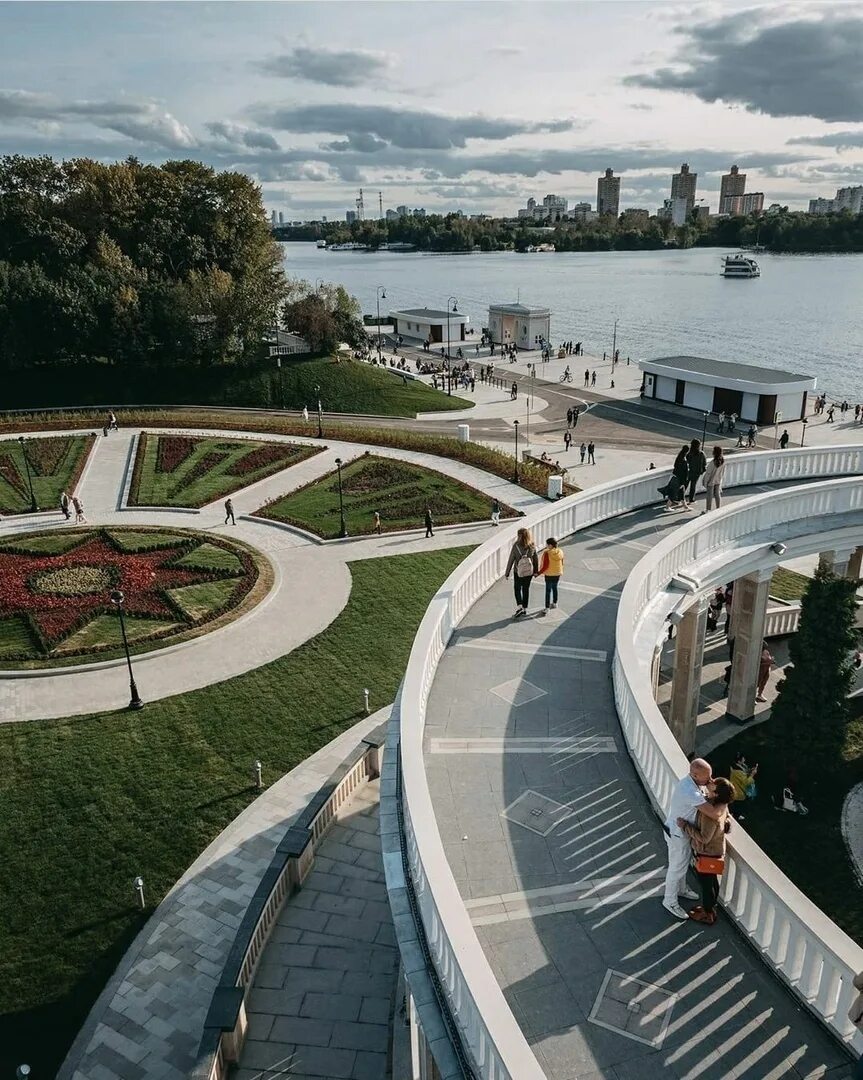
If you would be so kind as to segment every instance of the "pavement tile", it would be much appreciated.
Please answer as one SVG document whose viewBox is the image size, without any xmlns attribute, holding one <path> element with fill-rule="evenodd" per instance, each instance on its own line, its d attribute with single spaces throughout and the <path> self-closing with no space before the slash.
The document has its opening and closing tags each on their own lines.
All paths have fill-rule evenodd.
<svg viewBox="0 0 863 1080">
<path fill-rule="evenodd" d="M 362 1000 L 361 996 L 338 993 L 320 993 L 310 992 L 305 995 L 300 1012 L 303 1017 L 337 1021 L 356 1020 L 360 1011 Z"/>
<path fill-rule="evenodd" d="M 301 1047 L 328 1046 L 332 1032 L 332 1022 L 314 1018 L 290 1017 L 280 1016 L 275 1018 L 269 1041 L 295 1044 Z"/>
<path fill-rule="evenodd" d="M 334 1025 L 330 1045 L 334 1047 L 357 1050 L 375 1051 L 381 1053 L 386 1053 L 390 1038 L 390 1030 L 388 1025 L 384 1024 L 359 1023 L 343 1021 L 337 1021 Z"/>
</svg>

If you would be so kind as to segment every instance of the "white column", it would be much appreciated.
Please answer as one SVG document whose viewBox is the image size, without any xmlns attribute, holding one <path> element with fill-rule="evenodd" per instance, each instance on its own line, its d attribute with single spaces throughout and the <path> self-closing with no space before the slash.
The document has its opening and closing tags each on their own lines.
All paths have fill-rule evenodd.
<svg viewBox="0 0 863 1080">
<path fill-rule="evenodd" d="M 851 554 L 847 565 L 846 576 L 850 579 L 860 579 L 863 575 L 863 546 L 858 546 Z"/>
<path fill-rule="evenodd" d="M 848 577 L 855 576 L 849 573 L 849 564 L 857 549 L 851 548 L 824 551 L 819 554 L 819 567 L 823 567 L 829 570 L 838 577 Z"/>
<path fill-rule="evenodd" d="M 651 682 L 654 700 L 657 700 L 661 673 L 662 642 L 659 642 L 654 649 L 651 665 Z"/>
<path fill-rule="evenodd" d="M 738 578 L 734 584 L 732 610 L 731 635 L 734 641 L 734 646 L 726 718 L 743 724 L 753 718 L 769 588 L 773 567 Z"/>
<path fill-rule="evenodd" d="M 685 754 L 692 753 L 695 748 L 707 614 L 709 598 L 705 596 L 698 599 L 685 613 L 677 628 L 669 717 L 669 727 Z"/>
</svg>

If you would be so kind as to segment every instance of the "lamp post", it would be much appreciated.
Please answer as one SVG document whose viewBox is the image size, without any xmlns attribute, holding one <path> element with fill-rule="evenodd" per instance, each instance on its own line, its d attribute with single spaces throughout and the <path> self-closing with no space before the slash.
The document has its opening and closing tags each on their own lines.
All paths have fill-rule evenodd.
<svg viewBox="0 0 863 1080">
<path fill-rule="evenodd" d="M 380 300 L 386 298 L 385 286 L 379 285 L 376 289 L 377 317 L 377 342 L 378 360 L 380 361 L 382 355 L 381 336 L 380 309 Z"/>
<path fill-rule="evenodd" d="M 320 292 L 324 283 L 324 278 L 317 278 L 315 282 L 315 291 Z"/>
<path fill-rule="evenodd" d="M 323 438 L 322 421 L 322 406 L 320 396 L 321 390 L 319 385 L 315 385 L 313 389 L 317 399 L 317 406 L 318 428 L 317 436 L 319 439 Z"/>
<path fill-rule="evenodd" d="M 125 627 L 125 623 L 123 609 L 124 595 L 121 590 L 113 590 L 110 595 L 110 599 L 116 607 L 118 613 L 123 644 L 129 673 L 130 695 L 129 710 L 139 710 L 143 708 L 144 704 L 139 695 L 133 673 L 131 659 Z"/>
<path fill-rule="evenodd" d="M 613 341 L 611 357 L 612 361 L 612 371 L 615 366 L 616 340 L 617 328 L 619 320 L 617 317 L 614 322 L 613 333 Z"/>
<path fill-rule="evenodd" d="M 451 339 L 450 326 L 450 304 L 452 304 L 452 312 L 457 314 L 457 299 L 453 296 L 449 296 L 447 302 L 447 348 L 446 352 L 448 364 L 448 372 L 449 376 L 448 381 L 448 395 L 451 396 L 452 374 L 450 360 L 450 343 Z"/>
<path fill-rule="evenodd" d="M 519 421 L 518 419 L 514 420 L 515 438 L 515 455 L 514 478 L 514 483 L 519 484 L 518 459 L 518 443 Z"/>
<path fill-rule="evenodd" d="M 342 459 L 338 456 L 335 461 L 337 467 L 338 475 L 339 506 L 340 508 L 340 530 L 339 534 L 340 538 L 344 538 L 348 536 L 345 519 L 343 497 L 341 469 L 342 465 Z"/>
<path fill-rule="evenodd" d="M 29 459 L 27 454 L 25 437 L 21 434 L 18 438 L 21 448 L 22 455 L 25 463 L 30 495 L 30 511 L 36 513 L 38 509 L 33 488 L 31 471 L 29 464 Z"/>
<path fill-rule="evenodd" d="M 285 407 L 284 394 L 282 360 L 281 356 L 276 356 L 279 380 L 280 400 L 280 407 L 283 411 Z"/>
<path fill-rule="evenodd" d="M 703 428 L 701 446 L 703 451 L 706 440 L 706 434 L 707 422 L 710 414 L 708 411 L 704 411 L 703 416 Z"/>
<path fill-rule="evenodd" d="M 802 423 L 801 448 L 803 447 L 805 438 L 806 431 L 808 423 L 808 419 L 804 417 L 801 422 Z"/>
</svg>

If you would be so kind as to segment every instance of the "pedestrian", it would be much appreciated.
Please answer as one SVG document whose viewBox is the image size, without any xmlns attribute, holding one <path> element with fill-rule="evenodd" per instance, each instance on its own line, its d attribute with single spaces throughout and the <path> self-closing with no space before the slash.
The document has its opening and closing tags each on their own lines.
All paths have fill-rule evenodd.
<svg viewBox="0 0 863 1080">
<path fill-rule="evenodd" d="M 224 524 L 227 525 L 229 521 L 234 525 L 236 524 L 232 499 L 229 497 L 225 502 L 224 506 L 225 510 L 225 520 Z"/>
<path fill-rule="evenodd" d="M 309 419 L 309 413 L 308 409 L 305 404 L 302 411 L 303 418 L 306 423 Z"/>
<path fill-rule="evenodd" d="M 596 372 L 597 371 L 593 370 L 591 376 L 591 385 L 592 387 L 596 385 Z"/>
<path fill-rule="evenodd" d="M 688 773 L 679 780 L 673 791 L 668 814 L 664 827 L 668 856 L 668 865 L 665 879 L 663 907 L 676 918 L 685 921 L 689 916 L 679 905 L 679 897 L 697 900 L 698 894 L 686 885 L 686 877 L 691 855 L 691 847 L 688 837 L 677 823 L 681 820 L 694 825 L 698 810 L 715 819 L 720 816 L 721 810 L 710 806 L 707 801 L 707 787 L 712 777 L 711 767 L 705 759 L 695 758 L 690 764 Z"/>
<path fill-rule="evenodd" d="M 511 400 L 516 400 L 517 396 L 518 390 L 517 382 L 513 381 L 511 388 Z"/>
<path fill-rule="evenodd" d="M 690 448 L 684 444 L 675 459 L 671 477 L 666 485 L 658 490 L 664 497 L 666 501 L 666 509 L 670 510 L 685 506 L 685 497 L 688 478 L 688 463 L 687 459 Z"/>
<path fill-rule="evenodd" d="M 770 652 L 766 641 L 763 641 L 758 670 L 756 702 L 762 703 L 767 702 L 764 693 L 769 677 L 774 658 Z"/>
<path fill-rule="evenodd" d="M 567 427 L 571 429 L 573 422 L 573 410 L 571 407 L 567 409 Z"/>
<path fill-rule="evenodd" d="M 108 425 L 110 430 L 118 430 L 118 423 L 114 412 L 110 410 L 109 415 L 109 421 Z"/>
<path fill-rule="evenodd" d="M 714 446 L 711 461 L 707 464 L 704 474 L 703 484 L 706 491 L 706 506 L 705 513 L 713 509 L 714 502 L 717 509 L 721 506 L 722 485 L 724 480 L 725 462 L 722 446 Z"/>
<path fill-rule="evenodd" d="M 86 521 L 83 504 L 77 496 L 73 496 L 72 503 L 75 513 L 75 525 L 87 522 Z"/>
<path fill-rule="evenodd" d="M 779 441 L 780 448 L 784 450 L 787 448 L 790 436 L 787 430 L 788 429 L 784 429 Z"/>
<path fill-rule="evenodd" d="M 70 501 L 68 496 L 64 490 L 61 494 L 59 502 L 60 511 L 64 516 L 67 521 L 70 519 L 71 515 L 69 507 Z"/>
<path fill-rule="evenodd" d="M 501 509 L 499 501 L 494 497 L 491 504 L 491 522 L 493 526 L 499 526 Z"/>
<path fill-rule="evenodd" d="M 573 421 L 572 425 L 573 429 L 577 427 L 577 423 L 579 418 L 580 413 L 580 409 L 577 405 L 573 410 Z"/>
<path fill-rule="evenodd" d="M 688 917 L 697 922 L 712 926 L 716 920 L 716 909 L 719 893 L 719 877 L 724 870 L 726 834 L 730 826 L 729 804 L 734 800 L 734 787 L 728 779 L 720 777 L 711 780 L 708 785 L 707 804 L 720 812 L 718 817 L 707 816 L 703 808 L 697 810 L 695 822 L 691 823 L 680 815 L 676 823 L 685 835 L 695 856 L 695 870 L 700 886 L 702 903 L 689 912 Z"/>
<path fill-rule="evenodd" d="M 374 515 L 374 530 L 379 536 L 382 531 L 381 519 L 380 512 L 375 511 L 373 517 Z"/>
<path fill-rule="evenodd" d="M 733 412 L 730 416 L 729 421 L 730 426 L 729 429 L 729 433 L 734 433 L 736 429 L 736 423 L 739 415 Z"/>
<path fill-rule="evenodd" d="M 827 423 L 834 423 L 834 414 L 835 406 L 831 403 L 827 410 Z"/>
<path fill-rule="evenodd" d="M 588 443 L 587 450 L 588 463 L 595 465 L 595 445 L 592 440 Z"/>
<path fill-rule="evenodd" d="M 545 611 L 556 608 L 558 600 L 558 585 L 563 571 L 565 559 L 562 550 L 553 536 L 547 539 L 540 562 L 539 571 L 545 578 Z"/>
<path fill-rule="evenodd" d="M 718 415 L 718 420 L 717 433 L 721 434 L 724 432 L 726 420 L 726 415 L 724 410 Z"/>
<path fill-rule="evenodd" d="M 564 434 L 564 448 L 565 452 L 568 452 L 572 441 L 572 435 L 568 429 Z"/>
<path fill-rule="evenodd" d="M 587 387 L 589 386 L 590 378 L 590 371 L 587 369 L 585 369 L 584 378 L 584 386 Z"/>
<path fill-rule="evenodd" d="M 426 505 L 424 517 L 425 531 L 425 537 L 428 538 L 434 535 L 433 530 L 433 519 L 429 505 Z"/>
<path fill-rule="evenodd" d="M 587 449 L 587 444 L 583 441 L 580 446 L 580 464 L 584 465 Z"/>
<path fill-rule="evenodd" d="M 751 448 L 756 446 L 757 430 L 754 424 L 751 424 L 747 433 L 747 446 Z"/>
<path fill-rule="evenodd" d="M 701 476 L 705 474 L 707 462 L 699 440 L 695 438 L 691 440 L 690 447 L 687 457 L 688 479 L 688 502 L 691 507 L 695 498 L 697 483 Z"/>
<path fill-rule="evenodd" d="M 517 538 L 512 547 L 505 573 L 505 578 L 509 579 L 510 573 L 514 571 L 514 586 L 516 605 L 515 618 L 525 615 L 528 609 L 530 585 L 533 577 L 538 575 L 538 562 L 536 549 L 530 531 L 523 527 L 518 529 Z"/>
</svg>

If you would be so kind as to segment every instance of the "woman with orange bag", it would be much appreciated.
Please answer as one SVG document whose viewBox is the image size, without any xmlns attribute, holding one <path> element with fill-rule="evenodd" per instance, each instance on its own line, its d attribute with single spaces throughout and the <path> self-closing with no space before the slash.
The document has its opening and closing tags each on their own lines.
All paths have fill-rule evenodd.
<svg viewBox="0 0 863 1080">
<path fill-rule="evenodd" d="M 730 781 L 721 777 L 712 779 L 708 785 L 708 802 L 723 809 L 719 817 L 715 819 L 698 812 L 694 825 L 681 818 L 677 818 L 677 826 L 689 836 L 695 858 L 695 868 L 702 894 L 702 904 L 690 911 L 689 918 L 711 926 L 716 920 L 716 905 L 719 894 L 719 877 L 724 870 L 725 836 L 730 827 L 730 818 L 728 806 L 735 798 L 735 790 Z"/>
</svg>

